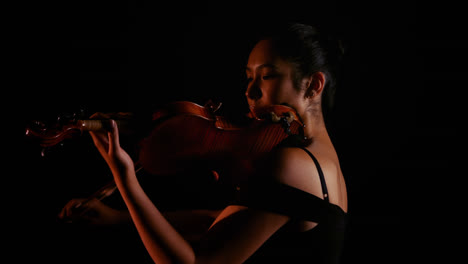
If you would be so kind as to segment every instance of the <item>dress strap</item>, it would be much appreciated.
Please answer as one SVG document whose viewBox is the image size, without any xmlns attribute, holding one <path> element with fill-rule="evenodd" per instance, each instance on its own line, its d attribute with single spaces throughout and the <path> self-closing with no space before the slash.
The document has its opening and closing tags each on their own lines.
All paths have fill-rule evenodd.
<svg viewBox="0 0 468 264">
<path fill-rule="evenodd" d="M 302 149 L 311 157 L 315 164 L 317 168 L 320 179 L 322 190 L 324 198 L 325 201 L 329 202 L 328 192 L 324 176 L 323 172 L 320 165 L 318 161 L 315 157 L 310 151 L 303 147 L 299 147 Z"/>
</svg>

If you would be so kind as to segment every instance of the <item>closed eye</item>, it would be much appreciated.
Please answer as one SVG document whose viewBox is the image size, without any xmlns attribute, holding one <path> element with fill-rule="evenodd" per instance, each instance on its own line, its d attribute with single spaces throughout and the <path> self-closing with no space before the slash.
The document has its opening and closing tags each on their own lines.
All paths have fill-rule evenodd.
<svg viewBox="0 0 468 264">
<path fill-rule="evenodd" d="M 271 74 L 269 75 L 265 75 L 261 78 L 264 80 L 269 80 L 277 77 L 279 75 L 275 74 Z"/>
</svg>

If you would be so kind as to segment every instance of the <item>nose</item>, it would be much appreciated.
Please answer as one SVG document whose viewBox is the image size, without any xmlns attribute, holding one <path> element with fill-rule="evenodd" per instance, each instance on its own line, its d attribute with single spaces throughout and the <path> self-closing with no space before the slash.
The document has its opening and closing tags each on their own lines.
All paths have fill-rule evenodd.
<svg viewBox="0 0 468 264">
<path fill-rule="evenodd" d="M 261 98 L 263 94 L 261 89 L 260 87 L 255 80 L 253 80 L 248 84 L 246 92 L 246 96 L 248 99 L 255 100 L 255 101 L 260 99 Z"/>
</svg>

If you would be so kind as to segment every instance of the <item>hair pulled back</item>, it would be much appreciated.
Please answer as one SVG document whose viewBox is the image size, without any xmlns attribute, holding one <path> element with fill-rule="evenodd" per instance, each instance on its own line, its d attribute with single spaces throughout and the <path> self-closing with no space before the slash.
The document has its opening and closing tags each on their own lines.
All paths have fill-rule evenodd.
<svg viewBox="0 0 468 264">
<path fill-rule="evenodd" d="M 294 86 L 300 90 L 300 82 L 304 77 L 308 77 L 317 72 L 321 72 L 325 74 L 326 80 L 322 96 L 322 110 L 325 116 L 333 108 L 334 102 L 334 96 L 336 91 L 337 77 L 343 53 L 343 48 L 340 42 L 331 35 L 327 35 L 319 31 L 317 27 L 300 23 L 284 23 L 279 25 L 275 25 L 266 30 L 260 39 L 271 39 L 276 50 L 280 56 L 292 64 L 294 76 L 293 76 Z"/>
</svg>

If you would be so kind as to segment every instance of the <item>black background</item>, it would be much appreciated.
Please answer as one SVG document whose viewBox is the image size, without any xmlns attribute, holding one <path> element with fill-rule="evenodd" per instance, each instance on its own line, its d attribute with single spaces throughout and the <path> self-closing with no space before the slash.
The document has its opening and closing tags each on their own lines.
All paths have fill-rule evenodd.
<svg viewBox="0 0 468 264">
<path fill-rule="evenodd" d="M 457 224 L 462 212 L 456 202 L 461 201 L 464 175 L 457 168 L 462 122 L 461 114 L 467 54 L 463 17 L 455 6 L 350 3 L 346 4 L 312 2 L 287 8 L 266 6 L 259 8 L 224 5 L 215 7 L 187 6 L 168 7 L 155 4 L 106 1 L 82 1 L 75 4 L 36 4 L 18 7 L 13 17 L 8 52 L 12 57 L 7 76 L 13 79 L 10 96 L 4 102 L 8 112 L 20 117 L 20 126 L 15 132 L 21 143 L 12 154 L 16 170 L 5 191 L 13 208 L 4 215 L 15 224 L 11 244 L 18 260 L 37 259 L 67 263 L 76 260 L 117 262 L 138 255 L 137 259 L 147 260 L 138 238 L 130 231 L 63 227 L 56 219 L 56 215 L 69 199 L 88 195 L 110 179 L 109 172 L 87 135 L 65 144 L 62 148 L 50 150 L 45 157 L 40 157 L 40 149 L 23 138 L 25 126 L 33 120 L 51 120 L 61 114 L 76 112 L 83 108 L 85 113 L 122 111 L 143 112 L 170 100 L 189 100 L 202 104 L 209 99 L 223 102 L 227 111 L 235 111 L 243 102 L 243 68 L 249 47 L 247 39 L 262 23 L 280 19 L 323 24 L 340 33 L 346 41 L 345 70 L 337 95 L 337 105 L 331 131 L 348 184 L 349 196 L 350 227 L 343 263 L 389 263 L 425 259 L 451 259 L 459 248 L 447 243 L 462 235 Z"/>
</svg>

